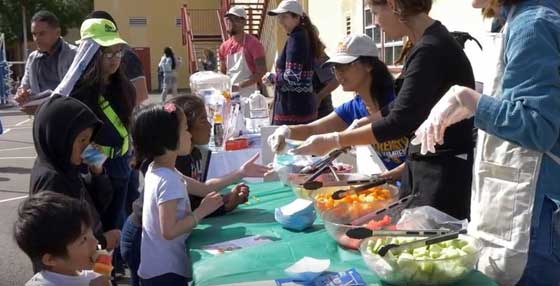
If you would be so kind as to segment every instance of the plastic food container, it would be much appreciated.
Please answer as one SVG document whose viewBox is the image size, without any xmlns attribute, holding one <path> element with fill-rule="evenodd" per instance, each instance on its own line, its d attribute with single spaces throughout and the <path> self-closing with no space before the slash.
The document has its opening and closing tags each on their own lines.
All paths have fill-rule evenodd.
<svg viewBox="0 0 560 286">
<path fill-rule="evenodd" d="M 343 202 L 332 208 L 321 212 L 316 200 L 315 205 L 316 210 L 322 217 L 325 228 L 330 236 L 342 246 L 352 249 L 358 249 L 362 240 L 360 239 L 354 239 L 346 236 L 346 232 L 351 229 L 362 227 L 368 227 L 368 223 L 361 225 L 355 226 L 351 224 L 352 221 L 372 212 L 385 207 L 395 201 L 398 196 L 398 189 L 392 185 L 386 184 L 381 187 L 389 188 L 391 192 L 391 198 L 387 200 L 374 201 L 369 203 L 351 203 Z M 396 223 L 396 219 L 388 218 L 390 221 L 385 225 L 378 224 L 374 229 L 394 229 L 394 223 Z"/>
<path fill-rule="evenodd" d="M 339 200 L 334 200 L 331 198 L 331 194 L 339 190 L 346 190 L 350 188 L 349 186 L 341 187 L 332 187 L 319 189 L 313 192 L 311 196 L 317 211 L 321 216 L 327 211 L 331 209 L 336 208 L 336 210 L 332 212 L 331 216 L 341 216 L 336 220 L 338 221 L 342 220 L 343 223 L 348 223 L 352 220 L 378 209 L 383 208 L 392 203 L 398 199 L 399 190 L 396 186 L 390 184 L 386 184 L 371 188 L 358 194 L 350 194 Z"/>
<path fill-rule="evenodd" d="M 429 246 L 430 248 L 419 248 L 411 250 L 406 250 L 399 254 L 394 254 L 390 252 L 383 257 L 372 251 L 383 242 L 376 245 L 377 240 L 390 239 L 386 237 L 371 237 L 363 240 L 360 246 L 360 251 L 365 262 L 368 268 L 374 272 L 382 281 L 396 285 L 449 285 L 458 281 L 466 277 L 474 268 L 479 258 L 482 245 L 480 241 L 473 237 L 466 235 L 460 235 L 458 239 L 444 242 Z M 449 244 L 457 244 L 457 247 L 453 246 L 445 246 Z M 414 240 L 422 238 L 411 238 Z"/>
</svg>

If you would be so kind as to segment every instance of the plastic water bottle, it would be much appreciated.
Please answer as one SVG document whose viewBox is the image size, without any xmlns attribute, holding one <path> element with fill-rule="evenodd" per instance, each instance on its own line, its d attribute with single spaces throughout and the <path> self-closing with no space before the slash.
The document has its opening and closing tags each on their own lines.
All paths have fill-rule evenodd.
<svg viewBox="0 0 560 286">
<path fill-rule="evenodd" d="M 214 145 L 217 149 L 218 148 L 222 147 L 223 143 L 224 136 L 223 131 L 224 133 L 223 127 L 222 118 L 221 114 L 214 114 L 213 133 Z"/>
<path fill-rule="evenodd" d="M 249 111 L 252 129 L 253 129 L 253 132 L 259 132 L 261 127 L 269 125 L 268 105 L 265 97 L 257 89 L 249 98 Z"/>
</svg>

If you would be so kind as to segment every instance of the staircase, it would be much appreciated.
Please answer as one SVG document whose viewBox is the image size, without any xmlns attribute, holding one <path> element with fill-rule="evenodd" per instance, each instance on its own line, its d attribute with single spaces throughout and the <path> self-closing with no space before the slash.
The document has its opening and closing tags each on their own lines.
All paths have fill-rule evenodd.
<svg viewBox="0 0 560 286">
<path fill-rule="evenodd" d="M 197 72 L 202 68 L 198 66 L 198 60 L 204 58 L 204 50 L 209 49 L 214 52 L 217 58 L 217 50 L 223 39 L 222 33 L 223 33 L 220 21 L 222 17 L 219 10 L 213 9 L 189 9 L 187 5 L 183 5 L 181 9 L 182 33 L 183 41 L 183 45 L 187 47 L 187 54 L 189 70 L 190 74 Z"/>
<path fill-rule="evenodd" d="M 230 0 L 230 6 L 241 6 L 246 10 L 247 14 L 247 23 L 245 27 L 246 32 L 260 38 L 262 32 L 264 21 L 265 19 L 269 0 Z"/>
<path fill-rule="evenodd" d="M 226 28 L 223 16 L 233 6 L 241 6 L 247 11 L 247 23 L 245 29 L 246 32 L 260 38 L 262 33 L 269 0 L 220 0 L 220 9 L 189 9 L 185 4 L 181 9 L 182 29 L 183 45 L 187 47 L 187 54 L 189 70 L 191 74 L 199 70 L 198 63 L 198 59 L 204 59 L 204 49 L 209 49 L 215 52 L 217 59 L 218 57 L 217 50 L 222 42 L 227 40 L 228 36 L 226 32 Z"/>
</svg>

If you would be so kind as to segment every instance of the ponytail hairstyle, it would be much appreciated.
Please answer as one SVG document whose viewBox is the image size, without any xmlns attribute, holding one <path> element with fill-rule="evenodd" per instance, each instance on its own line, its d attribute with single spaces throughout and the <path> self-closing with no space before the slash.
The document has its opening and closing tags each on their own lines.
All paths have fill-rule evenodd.
<svg viewBox="0 0 560 286">
<path fill-rule="evenodd" d="M 326 47 L 322 42 L 319 37 L 319 32 L 317 28 L 311 21 L 308 15 L 305 13 L 301 16 L 291 12 L 288 12 L 293 18 L 300 17 L 300 24 L 306 32 L 308 36 L 310 42 L 312 54 L 314 59 L 322 56 Z"/>
<path fill-rule="evenodd" d="M 163 155 L 168 150 L 177 150 L 180 133 L 180 125 L 182 120 L 186 120 L 182 109 L 173 103 L 160 103 L 146 106 L 141 106 L 134 111 L 132 122 L 131 132 L 134 149 L 134 158 L 133 160 L 135 168 L 139 169 L 144 161 L 153 161 L 154 157 Z"/>
<path fill-rule="evenodd" d="M 175 70 L 176 68 L 176 63 L 174 54 L 171 48 L 169 47 L 165 47 L 164 49 L 164 53 L 166 57 L 171 58 L 172 62 L 172 70 Z"/>
<path fill-rule="evenodd" d="M 370 94 L 374 103 L 376 104 L 379 109 L 383 108 L 387 105 L 393 100 L 394 96 L 394 80 L 392 75 L 389 71 L 386 65 L 377 57 L 370 57 L 362 56 L 357 59 L 363 64 L 373 67 L 370 74 L 372 81 L 370 88 Z"/>
<path fill-rule="evenodd" d="M 412 41 L 408 39 L 405 43 L 399 57 L 395 62 L 395 64 L 403 64 L 406 58 L 406 57 L 413 47 L 414 45 Z"/>
<path fill-rule="evenodd" d="M 395 0 L 395 7 L 393 13 L 399 16 L 403 20 L 409 17 L 417 15 L 423 13 L 429 13 L 431 9 L 433 0 Z M 373 6 L 387 5 L 387 0 L 368 0 L 369 4 Z"/>
</svg>

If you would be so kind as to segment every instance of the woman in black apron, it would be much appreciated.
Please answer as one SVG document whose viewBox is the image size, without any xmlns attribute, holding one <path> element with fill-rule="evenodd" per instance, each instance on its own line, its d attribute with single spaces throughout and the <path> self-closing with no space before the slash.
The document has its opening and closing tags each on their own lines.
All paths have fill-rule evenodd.
<svg viewBox="0 0 560 286">
<path fill-rule="evenodd" d="M 339 147 L 384 142 L 412 134 L 428 116 L 431 109 L 450 87 L 457 84 L 474 88 L 474 78 L 471 66 L 461 47 L 441 23 L 430 18 L 428 14 L 431 8 L 432 0 L 413 1 L 409 0 L 370 0 L 369 4 L 373 12 L 376 23 L 383 28 L 385 33 L 393 38 L 406 37 L 413 43 L 412 48 L 408 51 L 401 75 L 396 81 L 397 99 L 381 111 L 383 117 L 369 125 L 354 130 L 331 134 L 311 136 L 296 152 L 302 154 L 322 154 Z M 414 206 L 429 205 L 460 219 L 468 218 L 470 201 L 473 157 L 472 120 L 465 120 L 449 129 L 445 137 L 445 144 L 438 146 L 435 154 L 421 155 L 418 146 L 409 146 L 405 170 L 402 178 L 401 197 L 414 193 L 420 194 L 413 203 Z"/>
</svg>

